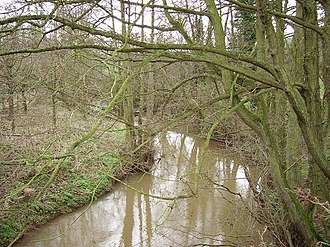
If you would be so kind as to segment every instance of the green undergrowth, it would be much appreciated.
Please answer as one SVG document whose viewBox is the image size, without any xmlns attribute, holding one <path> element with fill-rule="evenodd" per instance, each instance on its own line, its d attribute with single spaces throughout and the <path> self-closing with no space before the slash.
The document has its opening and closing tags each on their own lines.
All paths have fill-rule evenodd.
<svg viewBox="0 0 330 247">
<path fill-rule="evenodd" d="M 111 190 L 113 183 L 110 176 L 123 177 L 131 171 L 132 162 L 127 162 L 121 153 L 125 145 L 125 125 L 111 118 L 102 119 L 102 125 L 97 125 L 100 121 L 100 112 L 87 107 L 78 111 L 70 109 L 67 104 L 59 101 L 56 105 L 56 115 L 52 115 L 53 103 L 41 90 L 38 96 L 29 106 L 29 111 L 23 114 L 15 114 L 15 131 L 11 130 L 11 122 L 4 114 L 0 116 L 0 170 L 0 246 L 8 246 L 25 232 L 61 214 L 66 213 L 87 204 L 101 195 Z"/>
<path fill-rule="evenodd" d="M 58 215 L 72 211 L 77 208 L 87 204 L 101 195 L 111 190 L 113 183 L 110 177 L 113 176 L 121 177 L 125 175 L 125 161 L 118 155 L 110 154 L 106 154 L 96 159 L 86 160 L 82 163 L 71 160 L 64 162 L 61 166 L 59 172 L 54 180 L 37 201 L 35 199 L 39 192 L 47 182 L 51 176 L 57 161 L 53 162 L 39 173 L 40 167 L 36 167 L 27 165 L 16 168 L 19 169 L 24 169 L 23 175 L 15 179 L 15 184 L 10 191 L 6 191 L 6 194 L 1 198 L 0 221 L 0 246 L 7 246 L 24 232 L 50 220 Z"/>
</svg>

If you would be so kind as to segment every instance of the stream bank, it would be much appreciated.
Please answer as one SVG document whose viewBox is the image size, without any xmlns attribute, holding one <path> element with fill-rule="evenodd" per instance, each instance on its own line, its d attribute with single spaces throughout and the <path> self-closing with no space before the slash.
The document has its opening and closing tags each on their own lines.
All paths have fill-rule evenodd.
<svg viewBox="0 0 330 247">
<path fill-rule="evenodd" d="M 93 200 L 111 190 L 114 182 L 107 174 L 110 174 L 122 177 L 128 172 L 122 160 L 118 157 L 112 156 L 105 157 L 106 162 L 99 164 L 90 162 L 88 167 L 78 165 L 74 162 L 67 162 L 63 164 L 56 178 L 48 189 L 47 189 L 38 202 L 33 201 L 38 192 L 48 180 L 54 168 L 52 164 L 44 168 L 42 173 L 39 174 L 29 186 L 26 186 L 40 169 L 32 166 L 16 166 L 16 170 L 15 174 L 18 182 L 16 186 L 6 195 L 1 198 L 2 207 L 0 221 L 0 246 L 9 246 L 18 237 L 22 234 L 42 224 L 47 222 L 57 216 L 70 212 L 87 204 Z M 26 188 L 22 191 L 25 186 Z"/>
</svg>

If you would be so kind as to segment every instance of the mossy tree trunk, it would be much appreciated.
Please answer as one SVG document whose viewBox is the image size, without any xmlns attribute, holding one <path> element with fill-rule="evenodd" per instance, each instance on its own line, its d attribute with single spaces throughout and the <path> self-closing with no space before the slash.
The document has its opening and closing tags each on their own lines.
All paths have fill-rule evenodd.
<svg viewBox="0 0 330 247">
<path fill-rule="evenodd" d="M 154 113 L 155 99 L 153 91 L 154 91 L 154 83 L 155 85 L 154 76 L 154 70 L 155 66 L 152 64 L 150 64 L 148 69 L 150 70 L 146 76 L 146 94 L 148 98 L 148 100 L 146 103 L 146 115 L 147 121 L 152 119 Z M 155 10 L 154 6 L 151 10 L 151 28 L 152 26 L 150 37 L 150 42 L 152 45 L 155 41 L 155 29 L 153 28 L 155 25 Z M 153 1 L 155 0 L 151 1 L 151 4 L 154 5 L 155 1 Z"/>
<path fill-rule="evenodd" d="M 311 93 L 309 97 L 310 101 L 305 103 L 301 96 L 295 91 L 287 77 L 287 71 L 284 66 L 284 23 L 279 19 L 276 20 L 277 25 L 275 30 L 272 23 L 272 18 L 269 14 L 268 9 L 270 3 L 266 0 L 259 0 L 257 3 L 257 31 L 256 35 L 258 44 L 257 49 L 257 58 L 273 65 L 276 70 L 276 75 L 280 84 L 278 85 L 282 90 L 273 92 L 269 95 L 265 94 L 255 98 L 257 111 L 253 112 L 242 106 L 236 111 L 242 120 L 256 132 L 262 140 L 265 145 L 265 149 L 269 155 L 269 161 L 275 187 L 292 224 L 294 225 L 300 237 L 304 239 L 300 241 L 308 246 L 318 240 L 322 240 L 321 236 L 317 233 L 313 219 L 293 193 L 286 175 L 287 163 L 286 158 L 287 134 L 287 122 L 286 115 L 288 110 L 287 105 L 287 98 L 292 105 L 296 114 L 306 109 L 309 117 L 301 131 L 309 131 L 308 136 L 309 140 L 316 141 L 312 143 L 306 143 L 312 145 L 311 149 L 321 147 L 320 141 L 317 137 L 318 133 L 316 129 L 322 129 L 320 123 L 320 112 L 318 80 L 315 82 L 319 70 L 318 65 L 318 48 L 312 44 L 317 44 L 317 40 L 314 41 L 316 33 L 311 30 L 305 30 L 306 35 L 312 35 L 304 38 L 305 42 L 310 39 L 311 46 L 308 46 L 308 55 L 305 59 L 304 65 L 305 73 L 304 77 Z M 225 50 L 225 37 L 222 28 L 221 19 L 213 1 L 206 0 L 210 15 L 210 19 L 214 27 L 217 44 L 218 49 Z M 227 71 L 222 70 L 222 78 L 228 93 L 231 83 L 231 78 Z M 240 104 L 241 100 L 239 97 L 234 97 L 234 104 Z M 276 120 L 270 118 L 271 114 L 275 116 Z M 314 23 L 309 19 L 305 19 L 309 23 Z M 328 184 L 321 181 L 323 186 Z M 286 94 L 282 93 L 286 90 Z"/>
<path fill-rule="evenodd" d="M 133 87 L 132 82 L 130 82 L 127 87 L 125 91 L 125 94 L 123 100 L 123 111 L 126 131 L 125 131 L 127 150 L 132 150 L 135 144 L 134 118 L 133 94 Z M 130 31 L 126 24 L 125 25 L 126 17 L 126 12 L 125 14 L 126 8 L 125 1 L 121 0 L 120 2 L 121 12 L 122 32 L 122 36 L 126 38 L 124 39 L 128 39 L 130 35 Z M 126 73 L 129 74 L 131 69 L 131 65 L 127 62 L 123 61 L 123 75 L 124 77 Z M 128 14 L 127 12 L 128 18 L 127 22 L 130 22 L 130 5 L 127 6 Z M 127 46 L 126 40 L 125 40 L 122 46 Z"/>
<path fill-rule="evenodd" d="M 22 102 L 22 107 L 24 114 L 27 114 L 28 110 L 27 95 L 26 96 L 27 91 L 26 93 L 27 89 L 27 85 L 28 84 L 24 83 L 23 82 L 21 90 Z"/>
</svg>

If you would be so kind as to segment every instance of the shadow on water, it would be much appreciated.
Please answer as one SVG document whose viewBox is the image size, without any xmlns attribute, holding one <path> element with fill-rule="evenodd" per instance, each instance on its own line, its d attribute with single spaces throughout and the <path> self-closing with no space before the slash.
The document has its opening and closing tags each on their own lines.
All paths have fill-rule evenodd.
<svg viewBox="0 0 330 247">
<path fill-rule="evenodd" d="M 204 140 L 173 132 L 167 132 L 159 135 L 155 140 L 154 144 L 157 151 L 154 166 L 150 174 L 140 174 L 129 176 L 126 181 L 134 190 L 122 184 L 117 183 L 112 192 L 100 198 L 87 209 L 82 208 L 70 214 L 63 215 L 37 229 L 30 232 L 14 246 L 39 247 L 62 246 L 66 247 L 85 246 L 115 247 L 120 246 L 128 247 L 135 246 L 143 247 L 172 246 L 199 246 L 214 245 L 235 246 L 247 246 L 256 245 L 257 229 L 256 223 L 249 215 L 246 208 L 253 204 L 249 190 L 249 185 L 242 166 L 235 160 L 234 155 L 222 149 L 215 143 L 211 142 L 203 167 L 202 174 L 198 174 L 197 164 L 201 154 Z M 200 176 L 199 191 L 197 196 L 185 199 L 161 200 L 151 196 L 173 197 L 190 194 L 198 176 Z M 142 190 L 144 194 L 137 192 Z"/>
</svg>

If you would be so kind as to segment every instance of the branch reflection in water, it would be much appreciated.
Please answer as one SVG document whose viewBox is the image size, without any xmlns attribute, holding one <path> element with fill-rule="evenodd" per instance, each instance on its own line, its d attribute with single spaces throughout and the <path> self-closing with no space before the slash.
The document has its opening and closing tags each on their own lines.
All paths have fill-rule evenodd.
<svg viewBox="0 0 330 247">
<path fill-rule="evenodd" d="M 209 150 L 203 166 L 202 174 L 197 174 L 198 170 L 197 164 L 200 156 L 204 141 L 203 139 L 193 138 L 184 134 L 169 131 L 161 134 L 155 139 L 154 144 L 157 151 L 155 158 L 156 162 L 150 174 L 140 174 L 129 176 L 125 182 L 136 189 L 132 190 L 123 184 L 117 183 L 112 192 L 100 198 L 82 214 L 83 208 L 72 213 L 61 216 L 50 222 L 27 234 L 16 247 L 26 246 L 25 247 L 89 246 L 111 247 L 123 246 L 127 247 L 134 246 L 202 246 L 202 244 L 236 246 L 249 246 L 257 243 L 257 228 L 256 223 L 249 215 L 246 208 L 253 204 L 252 196 L 249 189 L 249 184 L 245 176 L 244 169 L 234 158 L 235 154 L 222 149 L 214 142 L 210 143 Z M 154 195 L 174 198 L 180 195 L 190 195 L 197 176 L 201 176 L 199 193 L 194 197 L 175 200 L 161 200 L 148 195 Z M 71 223 L 79 216 L 81 217 L 73 224 Z M 144 191 L 143 195 L 136 191 Z M 254 170 L 249 168 L 251 174 Z"/>
</svg>

